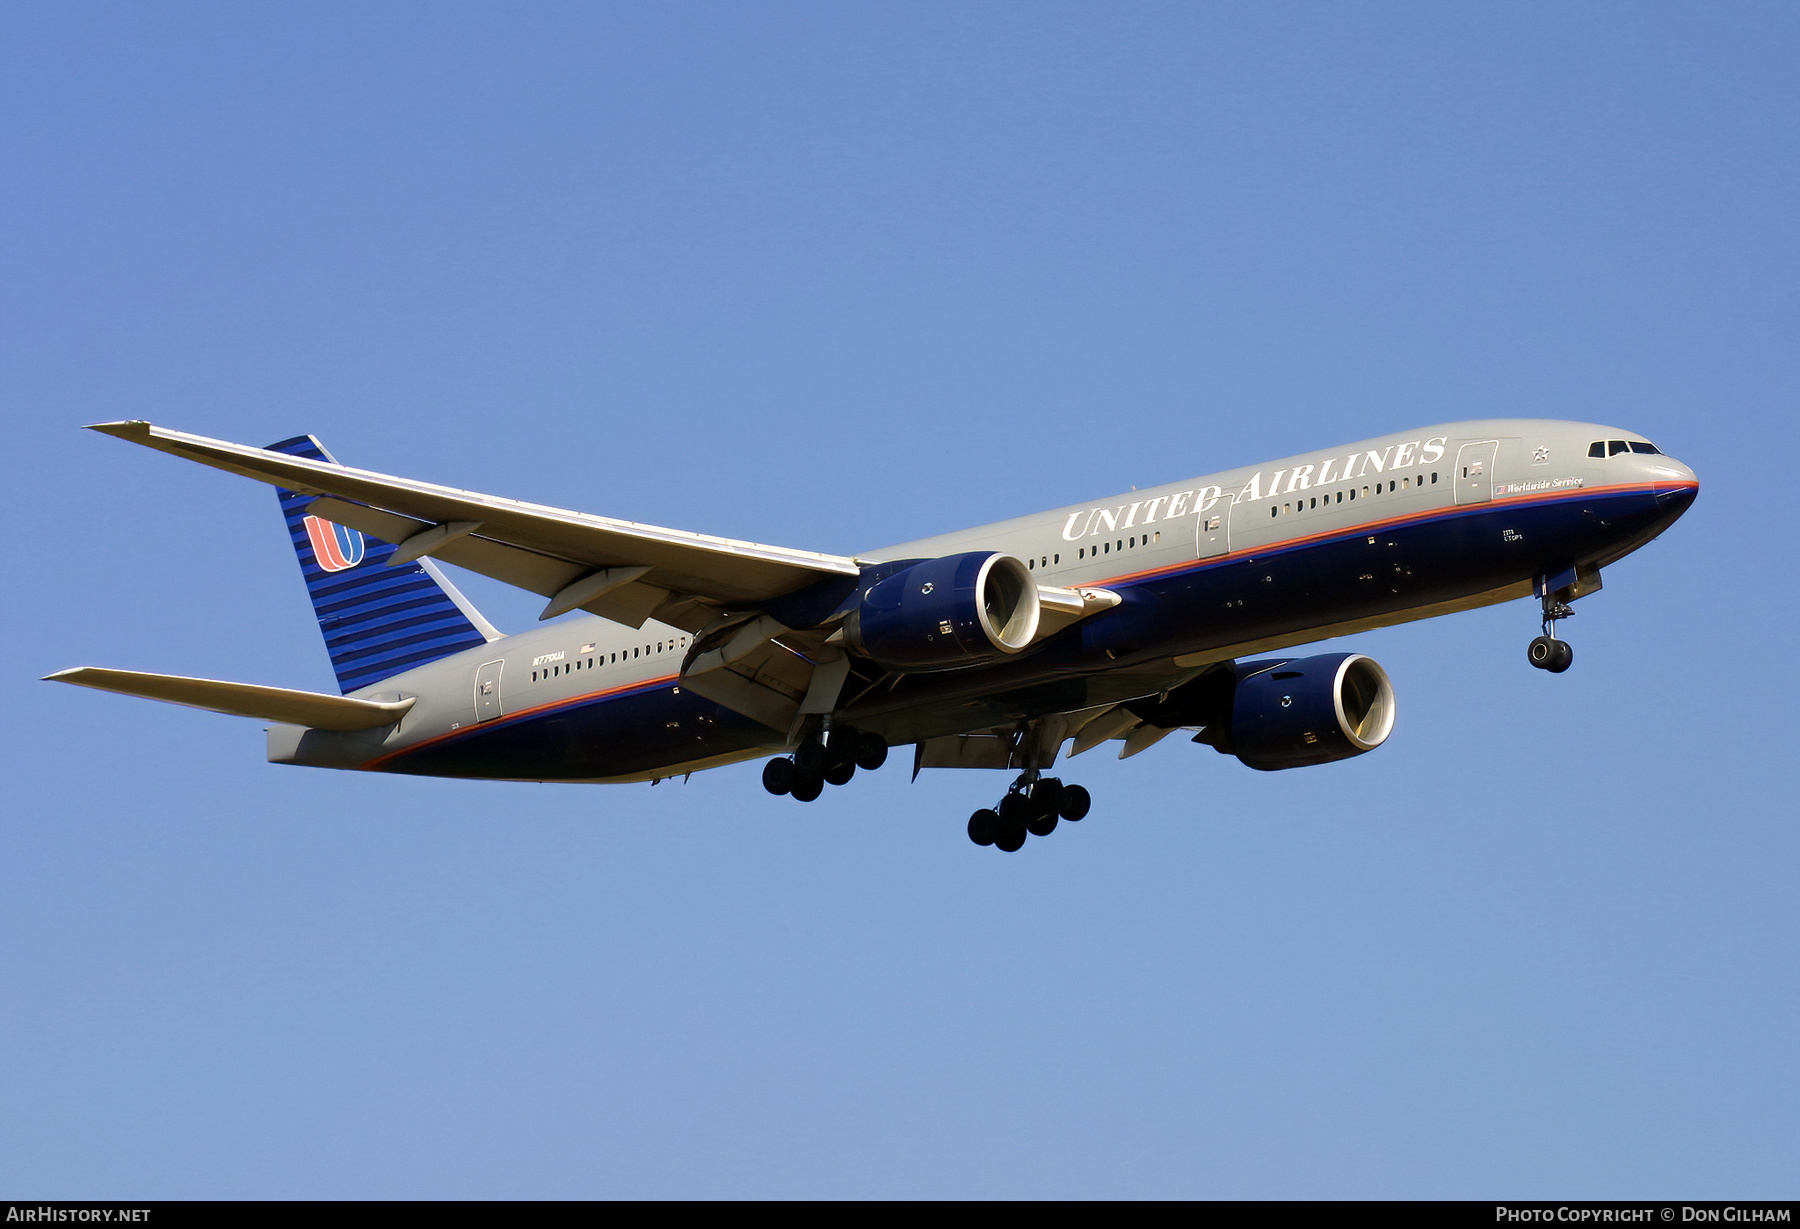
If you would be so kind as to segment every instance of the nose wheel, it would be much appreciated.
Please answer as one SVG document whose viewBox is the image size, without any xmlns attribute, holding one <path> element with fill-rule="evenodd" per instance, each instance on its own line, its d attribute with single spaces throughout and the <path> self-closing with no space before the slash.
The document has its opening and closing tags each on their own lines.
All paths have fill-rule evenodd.
<svg viewBox="0 0 1800 1229">
<path fill-rule="evenodd" d="M 1573 660 L 1573 648 L 1565 641 L 1559 640 L 1548 634 L 1544 634 L 1532 639 L 1528 646 L 1528 660 L 1532 666 L 1553 673 L 1562 673 L 1569 668 Z"/>
<path fill-rule="evenodd" d="M 1529 662 L 1533 667 L 1557 674 L 1564 672 L 1572 665 L 1574 655 L 1571 645 L 1556 637 L 1556 622 L 1572 616 L 1574 612 L 1569 605 L 1546 593 L 1542 596 L 1542 633 L 1530 641 L 1527 652 Z"/>
</svg>

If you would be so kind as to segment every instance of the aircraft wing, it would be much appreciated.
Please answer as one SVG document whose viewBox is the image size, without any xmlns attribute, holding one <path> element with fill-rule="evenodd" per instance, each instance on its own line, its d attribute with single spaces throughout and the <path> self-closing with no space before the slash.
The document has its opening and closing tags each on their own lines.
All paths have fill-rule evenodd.
<svg viewBox="0 0 1800 1229">
<path fill-rule="evenodd" d="M 308 511 L 397 545 L 394 563 L 430 556 L 548 597 L 543 619 L 578 608 L 636 627 L 651 617 L 697 632 L 727 606 L 754 606 L 827 579 L 859 576 L 858 564 L 848 557 L 763 545 L 591 515 L 426 483 L 164 429 L 141 420 L 93 425 L 91 429 L 265 483 L 318 496 Z"/>
</svg>

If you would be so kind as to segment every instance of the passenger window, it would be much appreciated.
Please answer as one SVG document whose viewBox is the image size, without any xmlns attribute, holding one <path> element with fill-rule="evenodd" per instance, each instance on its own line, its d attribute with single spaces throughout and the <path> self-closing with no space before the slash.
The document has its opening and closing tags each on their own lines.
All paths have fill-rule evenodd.
<svg viewBox="0 0 1800 1229">
<path fill-rule="evenodd" d="M 1587 455 L 1591 458 L 1603 458 L 1606 454 L 1605 441 L 1595 441 L 1590 444 Z"/>
<path fill-rule="evenodd" d="M 1275 505 L 1271 505 L 1271 517 L 1273 518 L 1278 515 L 1278 509 Z"/>
<path fill-rule="evenodd" d="M 1060 554 L 1056 554 L 1052 556 L 1053 563 L 1060 563 Z"/>
<path fill-rule="evenodd" d="M 1628 446 L 1626 442 L 1622 440 L 1613 440 L 1608 442 L 1609 451 L 1609 455 L 1616 455 L 1628 451 Z"/>
<path fill-rule="evenodd" d="M 1434 471 L 1431 476 L 1431 481 L 1434 485 L 1438 482 L 1439 478 L 1438 474 Z"/>
</svg>

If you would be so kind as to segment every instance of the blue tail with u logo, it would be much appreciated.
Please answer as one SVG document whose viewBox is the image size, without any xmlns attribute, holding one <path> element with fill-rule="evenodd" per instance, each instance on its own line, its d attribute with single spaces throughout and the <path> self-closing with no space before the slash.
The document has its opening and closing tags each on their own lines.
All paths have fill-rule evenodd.
<svg viewBox="0 0 1800 1229">
<path fill-rule="evenodd" d="M 395 546 L 352 529 L 307 514 L 306 509 L 316 496 L 278 488 L 280 504 L 342 693 L 348 694 L 412 668 L 481 645 L 499 635 L 428 558 L 392 568 L 385 565 Z M 309 434 L 267 446 L 269 450 L 337 464 Z"/>
</svg>

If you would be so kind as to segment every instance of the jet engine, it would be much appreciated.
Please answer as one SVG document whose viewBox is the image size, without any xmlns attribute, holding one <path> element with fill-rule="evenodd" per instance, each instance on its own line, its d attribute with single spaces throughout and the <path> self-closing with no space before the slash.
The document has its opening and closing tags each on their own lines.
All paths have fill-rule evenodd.
<svg viewBox="0 0 1800 1229">
<path fill-rule="evenodd" d="M 1199 724 L 1206 727 L 1196 738 L 1252 768 L 1268 771 L 1339 761 L 1370 751 L 1386 740 L 1395 720 L 1395 695 L 1384 668 L 1367 656 L 1353 653 L 1235 663 L 1186 684 L 1161 701 L 1128 707 L 1148 723 L 1168 727 Z"/>
<path fill-rule="evenodd" d="M 1229 729 L 1230 752 L 1252 769 L 1275 770 L 1343 760 L 1373 749 L 1385 741 L 1394 726 L 1395 698 L 1389 678 L 1378 662 L 1359 654 L 1334 654 L 1296 660 L 1240 664 Z"/>
<path fill-rule="evenodd" d="M 890 669 L 909 671 L 941 670 L 985 664 L 1025 649 L 1036 639 L 1040 622 L 1040 600 L 1034 577 L 1023 562 L 1005 554 L 976 552 L 922 561 L 869 587 L 845 623 L 845 641 L 851 649 Z"/>
</svg>

